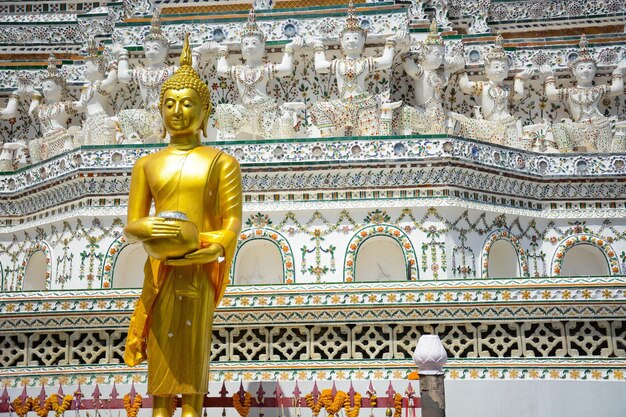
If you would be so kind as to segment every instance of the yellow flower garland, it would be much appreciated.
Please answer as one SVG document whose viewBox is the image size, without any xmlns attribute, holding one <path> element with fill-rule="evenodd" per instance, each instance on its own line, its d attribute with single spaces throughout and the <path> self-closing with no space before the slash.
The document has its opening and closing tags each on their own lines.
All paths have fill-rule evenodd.
<svg viewBox="0 0 626 417">
<path fill-rule="evenodd" d="M 346 392 L 338 391 L 333 399 L 332 394 L 332 389 L 326 389 L 322 391 L 320 396 L 320 400 L 323 404 L 328 414 L 328 417 L 334 417 L 341 409 L 347 396 Z"/>
<path fill-rule="evenodd" d="M 250 411 L 251 401 L 252 397 L 250 393 L 246 391 L 244 394 L 244 405 L 241 404 L 241 399 L 239 393 L 235 393 L 232 398 L 233 398 L 233 405 L 241 417 L 247 417 Z"/>
<path fill-rule="evenodd" d="M 344 408 L 346 417 L 358 417 L 360 411 L 362 398 L 361 394 L 357 392 L 354 397 L 354 407 L 351 407 L 350 397 L 347 394 L 344 402 Z"/>
<path fill-rule="evenodd" d="M 60 406 L 58 403 L 58 394 L 52 394 L 49 398 L 51 405 L 51 409 L 55 411 L 57 417 L 60 417 L 64 412 L 70 408 L 73 397 L 72 395 L 65 395 Z"/>
<path fill-rule="evenodd" d="M 52 404 L 51 403 L 50 398 L 48 398 L 44 401 L 44 405 L 41 409 L 39 398 L 37 397 L 33 397 L 35 398 L 31 398 L 32 410 L 36 412 L 36 414 L 40 417 L 47 417 L 49 412 L 52 408 Z"/>
<path fill-rule="evenodd" d="M 375 408 L 377 404 L 377 396 L 375 395 L 371 395 L 370 398 L 370 406 L 371 408 Z"/>
<path fill-rule="evenodd" d="M 311 394 L 306 394 L 304 398 L 307 405 L 312 411 L 313 416 L 316 417 L 318 416 L 323 406 L 323 403 L 319 397 L 317 403 L 314 403 L 313 395 Z"/>
<path fill-rule="evenodd" d="M 136 394 L 136 395 L 131 406 L 131 402 L 130 395 L 126 394 L 123 398 L 123 403 L 128 417 L 136 417 L 142 404 L 142 397 L 140 394 Z"/>
<path fill-rule="evenodd" d="M 12 403 L 12 405 L 13 409 L 18 416 L 19 417 L 25 417 L 27 413 L 31 410 L 32 404 L 32 399 L 27 397 L 23 406 L 20 398 L 18 396 Z"/>
<path fill-rule="evenodd" d="M 402 403 L 403 397 L 400 393 L 396 393 L 394 396 L 394 406 L 395 410 L 394 413 L 394 417 L 401 417 L 402 407 Z"/>
</svg>

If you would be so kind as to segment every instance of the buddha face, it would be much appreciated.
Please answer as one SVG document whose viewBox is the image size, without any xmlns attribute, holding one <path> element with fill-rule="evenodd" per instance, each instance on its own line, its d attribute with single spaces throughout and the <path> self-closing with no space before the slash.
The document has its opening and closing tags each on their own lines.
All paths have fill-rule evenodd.
<svg viewBox="0 0 626 417">
<path fill-rule="evenodd" d="M 149 40 L 144 43 L 144 53 L 147 60 L 151 63 L 156 64 L 163 63 L 166 61 L 168 49 L 160 42 L 158 41 Z"/>
<path fill-rule="evenodd" d="M 574 68 L 573 73 L 577 81 L 588 82 L 586 83 L 592 82 L 596 74 L 596 66 L 594 62 L 582 62 L 577 64 Z"/>
<path fill-rule="evenodd" d="M 508 75 L 509 67 L 508 61 L 500 60 L 495 60 L 490 62 L 486 69 L 486 73 L 487 77 L 490 81 L 497 82 L 502 82 L 506 79 Z"/>
<path fill-rule="evenodd" d="M 45 80 L 42 84 L 42 92 L 47 101 L 55 100 L 59 100 L 61 98 L 62 90 L 62 86 L 51 80 Z"/>
<path fill-rule="evenodd" d="M 364 34 L 359 31 L 349 31 L 342 34 L 341 39 L 341 46 L 344 52 L 349 55 L 352 54 L 361 54 L 363 50 L 365 43 L 365 38 Z"/>
<path fill-rule="evenodd" d="M 444 58 L 444 48 L 440 46 L 432 45 L 426 47 L 424 58 L 422 65 L 425 69 L 433 70 L 438 68 L 442 65 Z"/>
<path fill-rule="evenodd" d="M 176 90 L 170 89 L 166 90 L 163 97 L 162 111 L 162 115 L 166 129 L 170 134 L 172 138 L 186 136 L 190 136 L 199 133 L 206 118 L 206 111 L 203 107 L 200 97 L 194 89 L 190 88 L 185 88 Z"/>
<path fill-rule="evenodd" d="M 247 36 L 242 39 L 241 43 L 242 55 L 245 60 L 252 60 L 256 61 L 262 59 L 265 49 L 265 43 L 257 36 Z"/>
</svg>

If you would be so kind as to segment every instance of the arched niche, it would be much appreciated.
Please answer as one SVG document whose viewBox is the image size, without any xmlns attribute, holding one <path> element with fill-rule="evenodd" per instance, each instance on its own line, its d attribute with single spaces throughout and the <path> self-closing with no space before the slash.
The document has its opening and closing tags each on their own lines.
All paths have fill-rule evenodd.
<svg viewBox="0 0 626 417">
<path fill-rule="evenodd" d="M 369 225 L 357 231 L 348 244 L 344 264 L 344 281 L 349 282 L 355 281 L 357 261 L 357 258 L 366 243 L 375 238 L 387 238 L 384 244 L 387 244 L 389 239 L 395 242 L 400 249 L 403 256 L 401 262 L 393 261 L 397 265 L 402 265 L 403 272 L 391 271 L 393 272 L 383 270 L 384 274 L 397 275 L 389 280 L 418 280 L 419 276 L 415 250 L 411 241 L 406 233 L 396 226 L 385 224 L 378 224 L 376 225 Z M 357 277 L 356 280 L 361 281 L 366 280 Z M 375 253 L 375 256 L 380 256 L 384 254 Z M 395 253 L 395 246 L 392 253 Z M 365 273 L 364 277 L 369 276 Z"/>
<path fill-rule="evenodd" d="M 39 291 L 47 289 L 48 271 L 48 260 L 46 254 L 41 250 L 35 250 L 29 258 L 24 272 L 24 276 L 22 286 L 23 291 Z"/>
<path fill-rule="evenodd" d="M 611 245 L 604 238 L 589 234 L 579 234 L 569 236 L 560 242 L 555 252 L 552 262 L 551 269 L 554 276 L 579 276 L 598 275 L 602 276 L 620 274 L 620 267 L 619 260 L 615 251 Z"/>
<path fill-rule="evenodd" d="M 117 254 L 113 267 L 112 284 L 112 288 L 140 288 L 143 286 L 144 274 L 144 267 L 147 260 L 148 256 L 141 244 L 124 245 Z"/>
<path fill-rule="evenodd" d="M 525 277 L 529 277 L 529 271 L 526 251 L 521 246 L 519 238 L 513 235 L 507 230 L 497 230 L 490 234 L 487 238 L 481 254 L 481 276 L 484 278 L 502 278 Z"/>
<path fill-rule="evenodd" d="M 590 244 L 580 244 L 568 250 L 563 257 L 560 276 L 605 276 L 610 275 L 608 262 L 603 252 L 597 247 Z"/>
<path fill-rule="evenodd" d="M 260 238 L 246 240 L 238 250 L 233 273 L 233 284 L 238 285 L 271 284 L 282 284 L 285 282 L 284 263 L 280 248 L 274 241 Z"/>
<path fill-rule="evenodd" d="M 407 265 L 402 248 L 398 242 L 390 237 L 381 235 L 372 237 L 362 243 L 356 256 L 355 281 L 360 282 L 369 282 L 398 281 L 407 279 Z"/>
<path fill-rule="evenodd" d="M 518 254 L 512 243 L 507 240 L 499 239 L 492 244 L 488 256 L 487 274 L 486 276 L 490 278 L 513 278 L 520 277 L 520 266 Z"/>
</svg>

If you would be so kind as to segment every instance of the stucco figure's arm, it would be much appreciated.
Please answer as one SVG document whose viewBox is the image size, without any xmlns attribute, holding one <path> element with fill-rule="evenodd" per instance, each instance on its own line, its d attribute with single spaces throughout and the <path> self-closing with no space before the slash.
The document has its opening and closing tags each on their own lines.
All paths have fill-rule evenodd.
<svg viewBox="0 0 626 417">
<path fill-rule="evenodd" d="M 407 35 L 405 30 L 401 30 L 387 39 L 382 56 L 378 57 L 374 59 L 374 65 L 376 71 L 388 69 L 392 66 L 396 48 L 399 42 L 403 44 Z"/>
<path fill-rule="evenodd" d="M 223 46 L 216 42 L 211 41 L 204 43 L 198 47 L 194 48 L 192 52 L 192 67 L 198 72 L 200 72 L 199 69 L 200 62 L 202 57 L 208 55 L 213 54 L 221 50 L 219 49 L 224 47 L 227 55 L 227 47 Z"/>
<path fill-rule="evenodd" d="M 406 72 L 411 78 L 418 79 L 422 78 L 424 74 L 424 71 L 421 65 L 415 63 L 414 59 L 410 55 L 406 54 L 403 59 L 403 66 Z"/>
<path fill-rule="evenodd" d="M 564 94 L 564 90 L 556 87 L 556 81 L 554 73 L 550 66 L 546 64 L 541 66 L 540 69 L 541 76 L 545 78 L 545 86 L 544 91 L 545 95 L 548 100 L 557 101 L 561 101 Z"/>
<path fill-rule="evenodd" d="M 36 119 L 37 115 L 36 112 L 37 108 L 41 105 L 42 95 L 38 92 L 37 91 L 33 94 L 32 99 L 28 111 L 29 115 L 32 119 Z"/>
<path fill-rule="evenodd" d="M 284 47 L 284 52 L 283 57 L 281 63 L 274 66 L 275 70 L 275 75 L 279 77 L 283 77 L 292 75 L 293 73 L 294 50 L 302 48 L 304 43 L 302 37 L 298 37 Z"/>
<path fill-rule="evenodd" d="M 232 68 L 228 63 L 228 50 L 227 46 L 223 45 L 219 45 L 218 52 L 218 59 L 216 68 L 216 72 L 219 77 L 224 77 L 229 78 Z"/>
<path fill-rule="evenodd" d="M 19 100 L 19 96 L 15 93 L 12 93 L 7 104 L 6 108 L 0 111 L 0 118 L 5 119 L 10 119 L 16 117 Z"/>
<path fill-rule="evenodd" d="M 374 58 L 374 67 L 375 71 L 390 69 L 393 63 L 393 59 L 395 54 L 396 47 L 399 42 L 403 42 L 406 35 L 406 31 L 401 31 L 387 39 L 384 49 L 383 53 L 380 57 Z"/>
<path fill-rule="evenodd" d="M 325 51 L 323 43 L 320 39 L 311 37 L 306 39 L 306 44 L 314 48 L 314 59 L 315 69 L 317 73 L 322 74 L 329 73 L 330 71 L 332 61 L 326 59 Z"/>
<path fill-rule="evenodd" d="M 458 81 L 460 90 L 465 94 L 476 95 L 477 91 L 480 87 L 480 83 L 476 82 L 470 81 L 467 72 L 461 72 Z"/>
<path fill-rule="evenodd" d="M 449 60 L 444 61 L 444 76 L 447 83 L 452 77 L 455 74 L 463 71 L 465 67 L 465 61 L 462 49 L 458 47 L 454 47 Z"/>
<path fill-rule="evenodd" d="M 612 76 L 612 83 L 611 81 L 609 96 L 615 96 L 619 95 L 623 93 L 624 85 L 624 72 L 626 69 L 626 60 L 622 60 L 618 65 L 617 68 L 613 71 Z"/>
<path fill-rule="evenodd" d="M 104 79 L 100 85 L 100 89 L 108 93 L 112 92 L 116 87 L 118 83 L 118 75 L 117 64 L 111 68 L 107 74 L 106 78 Z"/>
<path fill-rule="evenodd" d="M 132 71 L 129 67 L 128 60 L 128 51 L 124 48 L 120 46 L 120 47 L 115 50 L 118 52 L 118 61 L 117 78 L 119 82 L 123 84 L 129 84 L 132 80 Z"/>
<path fill-rule="evenodd" d="M 524 95 L 525 90 L 524 81 L 532 77 L 535 71 L 533 68 L 526 68 L 521 72 L 517 74 L 514 78 L 514 98 L 521 99 Z"/>
<path fill-rule="evenodd" d="M 79 113 L 85 112 L 87 108 L 86 97 L 86 89 L 81 92 L 80 100 L 71 102 L 73 111 Z"/>
</svg>

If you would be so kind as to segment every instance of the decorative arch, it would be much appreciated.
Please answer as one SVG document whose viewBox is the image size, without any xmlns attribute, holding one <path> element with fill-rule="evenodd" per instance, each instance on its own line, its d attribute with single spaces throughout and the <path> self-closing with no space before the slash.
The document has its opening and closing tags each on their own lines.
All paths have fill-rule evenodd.
<svg viewBox="0 0 626 417">
<path fill-rule="evenodd" d="M 124 236 L 121 235 L 115 239 L 107 249 L 103 265 L 103 268 L 101 276 L 101 288 L 109 289 L 112 287 L 113 275 L 114 270 L 116 261 L 119 254 L 125 247 L 129 245 Z"/>
<path fill-rule="evenodd" d="M 481 276 L 484 278 L 489 278 L 488 270 L 489 262 L 489 255 L 492 248 L 495 243 L 500 240 L 503 240 L 511 244 L 517 254 L 517 260 L 522 277 L 529 277 L 529 269 L 526 251 L 522 248 L 519 240 L 516 236 L 511 235 L 509 231 L 505 230 L 497 230 L 488 235 L 481 254 Z"/>
<path fill-rule="evenodd" d="M 237 246 L 233 260 L 233 265 L 230 272 L 230 282 L 232 283 L 234 279 L 234 274 L 238 256 L 242 247 L 249 242 L 256 240 L 263 240 L 268 241 L 277 246 L 281 255 L 283 263 L 283 274 L 285 283 L 290 284 L 295 283 L 295 271 L 293 251 L 287 239 L 280 233 L 272 229 L 266 228 L 246 228 L 240 233 L 238 246 Z"/>
<path fill-rule="evenodd" d="M 600 250 L 605 257 L 609 267 L 608 269 L 610 275 L 615 275 L 620 274 L 620 268 L 618 259 L 615 251 L 609 243 L 605 239 L 586 233 L 584 234 L 571 235 L 560 242 L 553 257 L 551 269 L 553 276 L 561 276 L 563 259 L 568 251 L 577 246 L 582 245 L 590 245 L 595 247 Z"/>
<path fill-rule="evenodd" d="M 41 240 L 34 243 L 26 252 L 23 260 L 18 269 L 17 280 L 15 287 L 16 291 L 22 291 L 25 277 L 25 273 L 29 262 L 33 255 L 37 252 L 42 252 L 45 257 L 46 266 L 45 279 L 45 290 L 49 290 L 51 286 L 52 274 L 51 269 L 52 253 L 50 245 L 45 240 Z"/>
<path fill-rule="evenodd" d="M 405 263 L 409 266 L 410 280 L 419 280 L 419 275 L 416 258 L 416 253 L 412 243 L 407 234 L 399 228 L 392 225 L 384 224 L 378 224 L 374 225 L 369 225 L 357 231 L 355 235 L 349 241 L 344 262 L 344 282 L 354 282 L 356 266 L 356 259 L 359 249 L 364 242 L 373 237 L 378 236 L 384 236 L 389 237 L 396 241 L 400 246 L 404 255 Z"/>
</svg>

